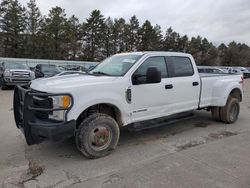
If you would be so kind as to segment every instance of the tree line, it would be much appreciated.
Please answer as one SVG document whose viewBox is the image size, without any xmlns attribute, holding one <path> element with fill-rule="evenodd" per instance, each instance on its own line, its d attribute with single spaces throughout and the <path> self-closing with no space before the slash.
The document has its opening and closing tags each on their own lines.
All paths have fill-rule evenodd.
<svg viewBox="0 0 250 188">
<path fill-rule="evenodd" d="M 127 21 L 123 18 L 116 18 L 104 17 L 100 10 L 93 10 L 85 21 L 81 22 L 75 15 L 68 17 L 63 8 L 59 7 L 52 8 L 47 15 L 42 15 L 36 3 L 36 0 L 30 0 L 25 7 L 17 0 L 2 0 L 0 7 L 0 56 L 7 57 L 15 57 L 49 59 L 82 60 L 99 61 L 115 53 L 135 51 L 174 51 L 191 53 L 195 58 L 198 64 L 203 65 L 218 65 L 241 66 L 250 66 L 250 49 L 248 45 L 233 41 L 227 45 L 223 43 L 218 46 L 216 46 L 205 38 L 198 36 L 189 38 L 187 35 L 181 35 L 169 27 L 166 32 L 163 32 L 160 25 L 154 25 L 148 20 L 140 24 L 135 14 Z"/>
</svg>

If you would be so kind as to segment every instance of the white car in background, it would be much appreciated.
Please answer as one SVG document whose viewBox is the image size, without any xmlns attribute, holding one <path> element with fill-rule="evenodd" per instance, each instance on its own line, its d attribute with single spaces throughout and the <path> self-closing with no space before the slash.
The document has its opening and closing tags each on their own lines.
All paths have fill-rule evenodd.
<svg viewBox="0 0 250 188">
<path fill-rule="evenodd" d="M 219 74 L 226 74 L 227 72 L 220 68 L 214 67 L 207 67 L 203 66 L 205 67 L 201 66 L 198 66 L 198 72 L 200 73 L 204 73 Z"/>
<path fill-rule="evenodd" d="M 243 74 L 244 78 L 250 78 L 250 72 L 247 68 L 243 67 L 233 67 L 229 68 L 229 73 L 232 74 Z"/>
</svg>

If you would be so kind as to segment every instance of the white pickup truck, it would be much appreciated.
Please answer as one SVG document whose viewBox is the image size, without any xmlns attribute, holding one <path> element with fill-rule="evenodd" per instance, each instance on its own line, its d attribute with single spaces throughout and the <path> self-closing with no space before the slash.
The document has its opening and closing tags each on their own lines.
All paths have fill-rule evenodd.
<svg viewBox="0 0 250 188">
<path fill-rule="evenodd" d="M 240 108 L 239 104 L 242 100 L 243 93 L 242 89 L 243 79 L 241 75 L 234 75 L 220 74 L 222 75 L 209 74 L 199 75 L 195 62 L 192 56 L 184 53 L 166 52 L 136 52 L 118 54 L 106 59 L 86 75 L 72 75 L 34 80 L 29 87 L 19 86 L 15 88 L 14 97 L 14 114 L 17 127 L 23 131 L 28 145 L 38 144 L 47 139 L 55 141 L 75 136 L 76 145 L 83 155 L 89 158 L 97 158 L 105 156 L 111 153 L 116 147 L 119 140 L 120 128 L 126 126 L 162 117 L 175 117 L 184 112 L 192 111 L 198 109 L 205 109 L 211 111 L 214 120 L 223 122 L 228 124 L 233 123 L 237 120 L 239 114 Z"/>
</svg>

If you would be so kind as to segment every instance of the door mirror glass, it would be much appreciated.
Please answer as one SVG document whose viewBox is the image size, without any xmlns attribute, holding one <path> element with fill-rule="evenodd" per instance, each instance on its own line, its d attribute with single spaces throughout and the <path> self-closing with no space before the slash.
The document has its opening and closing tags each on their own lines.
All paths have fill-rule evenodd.
<svg viewBox="0 0 250 188">
<path fill-rule="evenodd" d="M 158 70 L 156 67 L 148 67 L 146 74 L 146 83 L 150 84 L 153 83 L 160 83 L 161 81 L 161 72 L 159 71 Z"/>
</svg>

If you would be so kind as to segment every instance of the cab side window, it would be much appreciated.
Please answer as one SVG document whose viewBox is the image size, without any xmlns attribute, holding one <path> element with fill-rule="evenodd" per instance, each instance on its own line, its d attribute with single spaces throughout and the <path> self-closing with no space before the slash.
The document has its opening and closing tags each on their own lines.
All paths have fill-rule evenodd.
<svg viewBox="0 0 250 188">
<path fill-rule="evenodd" d="M 168 77 L 167 67 L 166 64 L 165 57 L 150 57 L 144 61 L 134 73 L 134 76 L 137 77 L 137 81 L 140 83 L 146 83 L 146 73 L 148 68 L 151 67 L 156 67 L 161 73 L 161 77 L 164 78 Z"/>
<path fill-rule="evenodd" d="M 135 73 L 143 76 L 146 76 L 147 69 L 150 67 L 155 67 L 161 72 L 161 76 L 162 78 L 166 78 L 168 74 L 167 73 L 167 69 L 165 61 L 165 58 L 163 57 L 151 57 L 147 59 L 146 59 L 143 64 L 141 64 L 139 68 L 135 71 Z"/>
<path fill-rule="evenodd" d="M 194 71 L 191 60 L 187 57 L 186 57 L 170 56 L 172 57 L 167 57 L 167 62 L 170 74 L 170 77 L 183 77 L 192 76 L 194 73 Z"/>
</svg>

